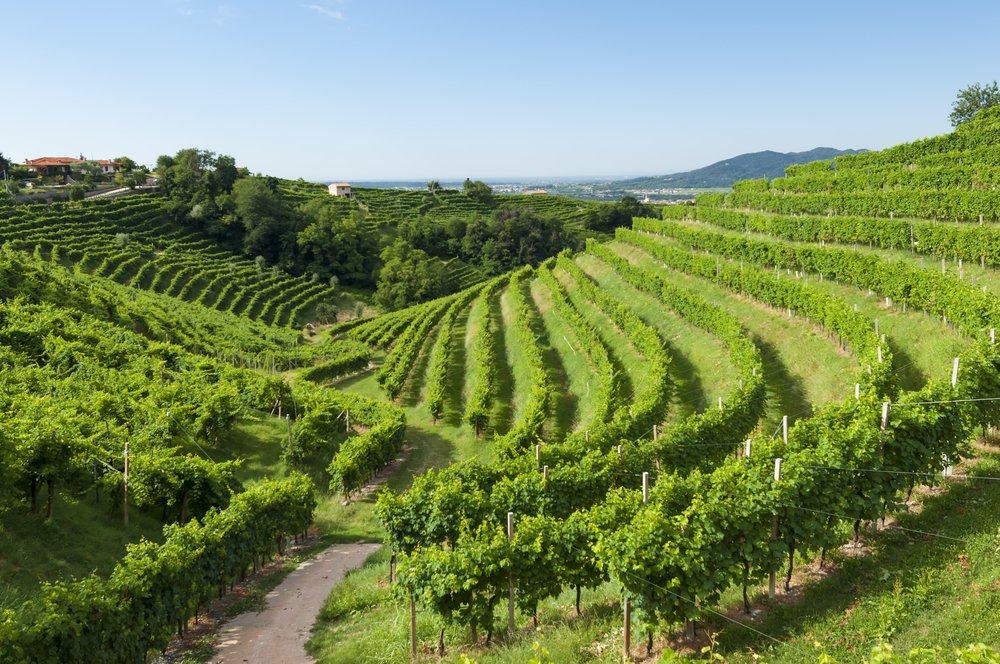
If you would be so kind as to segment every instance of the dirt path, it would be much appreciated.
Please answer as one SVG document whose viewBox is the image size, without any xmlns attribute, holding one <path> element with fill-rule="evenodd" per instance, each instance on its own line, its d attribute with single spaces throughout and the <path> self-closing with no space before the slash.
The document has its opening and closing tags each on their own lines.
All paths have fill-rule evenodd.
<svg viewBox="0 0 1000 664">
<path fill-rule="evenodd" d="M 260 613 L 246 613 L 231 620 L 219 631 L 218 650 L 212 663 L 239 664 L 299 664 L 313 661 L 305 652 L 304 647 L 317 616 L 331 590 L 349 570 L 359 567 L 381 545 L 360 543 L 333 545 L 315 557 L 304 562 L 267 596 L 266 609 Z"/>
</svg>

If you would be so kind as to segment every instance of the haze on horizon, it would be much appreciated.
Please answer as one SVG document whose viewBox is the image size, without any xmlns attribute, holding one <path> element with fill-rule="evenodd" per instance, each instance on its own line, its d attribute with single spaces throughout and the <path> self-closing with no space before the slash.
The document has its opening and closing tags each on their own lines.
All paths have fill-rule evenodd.
<svg viewBox="0 0 1000 664">
<path fill-rule="evenodd" d="M 3 9 L 7 52 L 19 54 L 10 64 L 0 118 L 0 152 L 16 161 L 41 156 L 131 157 L 144 164 L 188 146 L 229 154 L 255 172 L 313 180 L 398 180 L 663 174 L 692 169 L 741 153 L 763 150 L 800 151 L 820 146 L 875 149 L 948 131 L 950 104 L 959 88 L 996 79 L 1000 45 L 994 34 L 1000 6 L 985 2 L 843 2 L 832 5 L 780 2 L 767 5 L 640 2 L 471 3 L 338 0 L 271 2 L 260 0 L 107 0 L 98 4 L 55 0 L 44 3 L 9 3 Z"/>
</svg>

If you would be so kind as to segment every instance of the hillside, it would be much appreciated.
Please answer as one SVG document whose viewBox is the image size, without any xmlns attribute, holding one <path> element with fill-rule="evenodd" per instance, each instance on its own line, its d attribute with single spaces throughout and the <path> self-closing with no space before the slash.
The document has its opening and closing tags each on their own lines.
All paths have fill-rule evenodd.
<svg viewBox="0 0 1000 664">
<path fill-rule="evenodd" d="M 995 230 L 987 193 L 971 199 L 984 213 L 984 224 L 943 224 L 927 219 L 841 216 L 828 203 L 823 217 L 791 217 L 745 209 L 744 189 L 775 208 L 801 200 L 781 178 L 737 184 L 732 195 L 704 195 L 697 206 L 666 207 L 663 219 L 637 219 L 610 242 L 487 282 L 462 294 L 371 320 L 344 333 L 387 353 L 379 370 L 341 385 L 402 403 L 418 436 L 480 436 L 489 454 L 415 479 L 411 491 L 382 495 L 376 507 L 397 565 L 399 593 L 379 589 L 388 569 L 385 555 L 332 596 L 311 651 L 322 661 L 404 661 L 408 656 L 407 596 L 417 596 L 417 647 L 435 648 L 439 638 L 481 661 L 518 661 L 540 646 L 555 661 L 617 661 L 621 656 L 621 599 L 638 614 L 632 648 L 696 650 L 708 640 L 683 638 L 693 619 L 712 634 L 712 649 L 727 660 L 805 661 L 816 656 L 814 641 L 835 657 L 854 662 L 885 640 L 904 652 L 913 647 L 955 646 L 977 640 L 996 646 L 990 596 L 965 594 L 1000 571 L 985 551 L 995 538 L 996 519 L 963 516 L 973 503 L 995 505 L 1000 498 L 992 484 L 973 481 L 998 470 L 997 440 L 982 429 L 1000 420 L 996 402 L 966 402 L 969 397 L 1000 399 L 1000 366 L 991 341 L 1000 316 Z M 935 200 L 948 209 L 967 198 L 962 188 L 937 188 L 917 179 L 925 159 L 962 160 L 946 167 L 982 175 L 984 166 L 960 146 L 983 146 L 994 127 L 986 116 L 951 137 L 789 170 L 788 179 L 816 171 L 827 190 L 853 160 L 882 164 L 880 192 L 896 201 Z M 869 183 L 844 179 L 842 193 L 810 194 L 816 204 L 862 199 Z M 515 639 L 491 645 L 489 635 L 506 627 L 509 574 L 515 589 Z M 958 458 L 980 459 L 959 468 L 956 481 L 946 479 Z M 854 540 L 871 552 L 871 563 L 851 550 Z M 968 558 L 962 581 L 949 565 Z M 820 583 L 822 557 L 836 572 Z M 920 579 L 908 574 L 906 558 L 920 567 Z M 931 620 L 963 630 L 925 629 Z M 788 580 L 767 591 L 770 573 Z M 513 537 L 503 529 L 513 513 Z M 859 587 L 846 570 L 866 578 Z"/>
<path fill-rule="evenodd" d="M 790 167 L 784 177 L 737 182 L 732 193 L 702 195 L 695 206 L 667 206 L 659 218 L 637 218 L 610 237 L 512 271 L 471 278 L 469 287 L 375 317 L 344 320 L 307 341 L 295 328 L 315 319 L 308 289 L 330 285 L 246 261 L 150 198 L 4 210 L 7 244 L 0 253 L 0 353 L 4 357 L 0 503 L 2 578 L 0 646 L 5 661 L 140 661 L 200 614 L 206 603 L 317 520 L 328 541 L 383 539 L 387 549 L 331 594 L 308 648 L 319 662 L 409 661 L 410 647 L 491 661 L 611 661 L 673 650 L 696 655 L 703 646 L 729 661 L 808 661 L 823 651 L 850 662 L 886 642 L 901 650 L 995 643 L 996 515 L 1000 501 L 1000 451 L 994 429 L 1000 418 L 998 201 L 992 183 L 1000 110 L 945 136 L 872 153 Z M 331 199 L 318 185 L 280 180 L 275 186 L 289 201 L 316 205 L 322 223 L 350 222 L 380 237 L 421 237 L 504 205 L 506 196 L 478 202 L 459 192 L 360 192 L 354 201 Z M 588 205 L 541 195 L 509 199 L 519 205 L 547 205 L 569 225 Z M 129 450 L 131 522 L 123 525 L 125 449 Z M 362 489 L 386 467 L 396 468 L 378 496 Z M 270 183 L 253 180 L 255 200 L 273 200 Z M 630 612 L 630 646 L 622 637 L 623 606 Z"/>
<path fill-rule="evenodd" d="M 845 150 L 823 147 L 818 147 L 807 151 L 783 153 L 768 150 L 738 155 L 695 170 L 665 175 L 615 181 L 606 184 L 609 189 L 634 190 L 645 190 L 679 188 L 687 189 L 728 188 L 740 180 L 781 177 L 788 166 L 822 160 L 832 159 L 839 156 L 855 154 L 860 151 L 851 149 Z"/>
</svg>

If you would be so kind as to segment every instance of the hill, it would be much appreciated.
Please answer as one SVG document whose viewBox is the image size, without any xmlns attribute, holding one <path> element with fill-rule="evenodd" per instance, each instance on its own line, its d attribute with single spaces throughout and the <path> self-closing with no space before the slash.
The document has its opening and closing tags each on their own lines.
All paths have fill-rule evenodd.
<svg viewBox="0 0 1000 664">
<path fill-rule="evenodd" d="M 602 241 L 382 316 L 340 323 L 310 345 L 294 329 L 313 315 L 308 288 L 326 289 L 322 281 L 285 282 L 285 272 L 208 244 L 212 228 L 185 228 L 175 210 L 162 217 L 155 198 L 10 211 L 0 262 L 1 435 L 14 444 L 0 446 L 1 571 L 0 656 L 11 662 L 46 660 L 140 661 L 198 614 L 206 602 L 318 518 L 331 538 L 384 537 L 387 550 L 332 596 L 314 632 L 311 653 L 320 661 L 410 661 L 409 614 L 415 617 L 414 647 L 429 650 L 445 642 L 481 661 L 526 661 L 533 652 L 552 661 L 618 661 L 623 649 L 622 610 L 634 610 L 648 652 L 707 647 L 727 661 L 814 661 L 815 643 L 848 662 L 886 641 L 903 650 L 995 641 L 998 487 L 1000 455 L 993 427 L 1000 419 L 995 329 L 1000 323 L 996 174 L 1000 111 L 937 139 L 787 168 L 785 177 L 742 181 L 731 194 L 702 195 L 696 206 L 669 206 Z M 386 239 L 486 212 L 458 192 L 335 201 L 311 185 L 255 181 L 237 195 L 268 203 L 276 190 L 328 210 L 314 219 L 329 226 L 346 219 Z M 98 562 L 83 543 L 69 562 L 68 527 L 85 524 L 99 539 L 118 534 Z M 406 444 L 406 455 L 378 498 L 358 493 Z M 133 523 L 122 528 L 124 452 L 128 449 Z M 38 588 L 36 583 L 96 569 L 95 577 Z M 209 285 L 214 279 L 233 284 L 231 296 Z M 124 544 L 148 533 L 149 540 L 123 554 Z M 514 635 L 492 641 L 511 620 Z"/>
<path fill-rule="evenodd" d="M 625 190 L 647 190 L 677 188 L 690 189 L 723 188 L 731 187 L 735 181 L 766 177 L 770 179 L 782 176 L 786 168 L 791 165 L 830 159 L 843 155 L 856 154 L 858 150 L 842 150 L 826 147 L 818 147 L 808 151 L 783 153 L 769 150 L 743 154 L 716 162 L 707 166 L 690 171 L 658 176 L 628 179 L 607 183 L 608 187 Z"/>
</svg>

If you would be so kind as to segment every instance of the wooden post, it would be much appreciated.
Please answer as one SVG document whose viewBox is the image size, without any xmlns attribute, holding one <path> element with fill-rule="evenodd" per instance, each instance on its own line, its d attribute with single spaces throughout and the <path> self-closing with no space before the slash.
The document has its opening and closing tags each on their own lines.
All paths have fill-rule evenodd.
<svg viewBox="0 0 1000 664">
<path fill-rule="evenodd" d="M 744 456 L 749 459 L 751 455 L 751 447 L 752 439 L 747 439 L 744 444 Z"/>
<path fill-rule="evenodd" d="M 585 442 L 589 444 L 589 430 L 585 430 Z"/>
<path fill-rule="evenodd" d="M 856 313 L 858 310 L 858 304 L 856 303 L 854 303 L 853 308 Z"/>
<path fill-rule="evenodd" d="M 776 592 L 776 572 L 772 571 L 769 576 L 769 598 L 774 600 Z M 782 458 L 776 458 L 774 469 L 774 482 L 780 481 L 781 468 Z M 777 539 L 778 535 L 778 517 L 775 513 L 772 518 L 772 540 Z"/>
<path fill-rule="evenodd" d="M 513 573 L 511 569 L 509 573 L 508 623 L 508 629 L 512 634 L 516 629 L 515 621 L 514 587 L 513 580 Z M 507 512 L 507 532 L 508 540 L 512 542 L 514 530 L 514 512 Z"/>
<path fill-rule="evenodd" d="M 646 470 L 642 474 L 642 492 L 643 502 L 645 505 L 648 501 L 649 479 L 649 474 Z"/>
<path fill-rule="evenodd" d="M 719 410 L 722 410 L 723 408 L 723 399 L 720 395 L 720 397 L 718 397 L 718 406 Z"/>
<path fill-rule="evenodd" d="M 545 465 L 543 468 L 543 488 L 547 490 L 547 486 L 549 477 L 549 465 Z"/>
<path fill-rule="evenodd" d="M 883 432 L 887 429 L 889 413 L 890 403 L 888 402 L 883 402 L 882 407 L 881 427 L 880 427 Z"/>
<path fill-rule="evenodd" d="M 630 661 L 631 639 L 631 634 L 630 630 L 631 626 L 631 609 L 629 597 L 624 597 L 624 617 L 623 632 L 624 636 L 623 655 L 623 662 L 626 664 Z"/>
<path fill-rule="evenodd" d="M 622 456 L 622 445 L 617 445 L 617 450 L 619 461 L 621 460 Z"/>
<path fill-rule="evenodd" d="M 996 329 L 991 327 L 990 332 L 990 341 L 991 345 L 995 345 L 996 343 Z"/>
<path fill-rule="evenodd" d="M 854 391 L 855 399 L 858 400 L 860 399 L 860 384 L 856 382 Z"/>
<path fill-rule="evenodd" d="M 956 387 L 957 383 L 959 368 L 959 357 L 955 357 L 953 363 L 953 367 L 951 381 L 951 385 L 953 388 Z"/>
<path fill-rule="evenodd" d="M 652 432 L 653 434 L 653 440 L 654 442 L 658 440 L 658 425 L 654 423 Z"/>
<path fill-rule="evenodd" d="M 349 409 L 345 409 L 345 429 L 346 433 L 350 434 L 350 418 Z"/>
<path fill-rule="evenodd" d="M 394 584 L 396 580 L 396 556 L 394 552 L 391 556 L 390 560 L 389 579 L 390 585 Z"/>
<path fill-rule="evenodd" d="M 129 444 L 126 440 L 124 448 L 124 472 L 123 474 L 124 482 L 123 502 L 124 506 L 124 524 L 127 528 L 129 524 L 129 489 L 128 485 L 129 481 Z"/>
<path fill-rule="evenodd" d="M 883 363 L 883 356 L 881 346 L 880 344 L 877 348 L 877 359 L 879 363 Z"/>
<path fill-rule="evenodd" d="M 413 596 L 410 597 L 410 639 L 411 653 L 412 657 L 416 657 L 417 653 L 416 615 L 416 611 L 415 600 Z"/>
<path fill-rule="evenodd" d="M 788 417 L 786 414 L 782 419 L 782 424 L 783 442 L 786 446 L 788 443 Z"/>
<path fill-rule="evenodd" d="M 535 448 L 536 466 L 541 464 L 540 463 L 540 457 L 541 445 L 536 443 Z"/>
<path fill-rule="evenodd" d="M 879 335 L 879 321 L 876 317 L 876 319 L 874 319 L 875 331 L 876 335 Z"/>
</svg>

